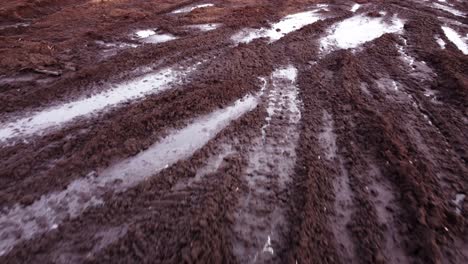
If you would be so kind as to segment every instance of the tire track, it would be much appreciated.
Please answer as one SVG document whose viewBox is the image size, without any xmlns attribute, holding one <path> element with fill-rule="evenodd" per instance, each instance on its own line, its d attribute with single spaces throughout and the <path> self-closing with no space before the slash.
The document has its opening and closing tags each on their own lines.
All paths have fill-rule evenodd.
<svg viewBox="0 0 468 264">
<path fill-rule="evenodd" d="M 342 157 L 337 154 L 338 149 L 336 141 L 336 135 L 334 132 L 334 122 L 332 116 L 324 109 L 322 121 L 323 123 L 323 128 L 318 136 L 320 144 L 325 153 L 324 158 L 331 164 L 328 166 L 337 168 L 337 174 L 333 183 L 334 193 L 335 194 L 334 209 L 335 214 L 332 218 L 332 230 L 338 245 L 338 250 L 343 259 L 348 263 L 356 263 L 355 246 L 348 227 L 351 223 L 354 205 L 353 198 L 353 193 L 350 187 L 350 183 L 349 174 L 345 167 Z"/>
<path fill-rule="evenodd" d="M 64 191 L 46 195 L 31 205 L 23 208 L 19 205 L 14 206 L 12 210 L 0 216 L 0 225 L 4 227 L 0 234 L 3 239 L 0 245 L 0 255 L 4 255 L 20 241 L 30 239 L 37 235 L 57 228 L 66 217 L 75 218 L 88 208 L 103 204 L 102 197 L 106 192 L 121 192 L 134 186 L 153 174 L 173 164 L 178 160 L 187 158 L 204 145 L 232 121 L 255 108 L 258 102 L 254 96 L 247 96 L 224 109 L 219 110 L 197 120 L 192 124 L 181 130 L 170 134 L 160 142 L 152 146 L 145 151 L 140 153 L 136 156 L 113 165 L 97 175 L 90 175 L 70 183 Z"/>
<path fill-rule="evenodd" d="M 266 73 L 270 71 L 268 51 L 261 52 L 260 57 L 256 56 L 254 50 L 261 47 L 243 47 L 230 50 L 221 58 L 207 62 L 206 66 L 194 75 L 190 84 L 155 96 L 150 96 L 144 100 L 111 112 L 98 119 L 87 122 L 80 122 L 63 131 L 55 132 L 30 144 L 19 144 L 4 151 L 5 155 L 12 156 L 5 160 L 0 171 L 3 189 L 0 193 L 4 205 L 11 205 L 19 201 L 24 204 L 30 204 L 41 195 L 51 191 L 65 188 L 70 181 L 93 171 L 107 166 L 116 160 L 121 159 L 134 155 L 148 147 L 154 142 L 159 140 L 172 127 L 182 127 L 189 120 L 199 115 L 205 114 L 229 103 L 249 92 L 256 90 L 258 83 L 257 77 L 242 68 L 246 66 Z M 27 193 L 17 191 L 23 188 L 34 191 Z M 248 61 L 240 58 L 250 53 Z M 222 97 L 216 92 L 223 90 Z M 48 181 L 47 187 L 43 185 L 43 181 Z M 47 164 L 48 160 L 57 164 Z M 266 61 L 261 65 L 259 61 Z"/>
<path fill-rule="evenodd" d="M 296 156 L 295 148 L 299 137 L 297 126 L 301 116 L 297 88 L 295 84 L 297 73 L 297 69 L 291 66 L 275 70 L 270 77 L 271 84 L 266 86 L 268 104 L 266 110 L 268 115 L 266 119 L 267 124 L 262 127 L 261 137 L 254 138 L 248 151 L 249 163 L 246 170 L 247 192 L 240 200 L 239 206 L 236 211 L 234 230 L 236 235 L 233 244 L 233 251 L 239 262 L 253 263 L 258 262 L 278 262 L 281 255 L 286 246 L 283 236 L 287 233 L 285 217 L 285 209 L 280 197 L 290 179 L 295 164 Z"/>
<path fill-rule="evenodd" d="M 196 70 L 198 65 L 203 62 L 199 62 L 192 66 L 185 69 L 176 70 L 174 67 L 166 68 L 125 83 L 119 84 L 108 90 L 89 97 L 80 98 L 62 105 L 50 107 L 25 117 L 0 124 L 0 141 L 4 142 L 16 137 L 26 137 L 38 133 L 43 135 L 45 131 L 55 127 L 59 127 L 66 123 L 78 118 L 91 115 L 91 114 L 137 100 L 149 95 L 160 93 L 171 88 L 176 84 L 181 84 L 190 74 Z"/>
</svg>

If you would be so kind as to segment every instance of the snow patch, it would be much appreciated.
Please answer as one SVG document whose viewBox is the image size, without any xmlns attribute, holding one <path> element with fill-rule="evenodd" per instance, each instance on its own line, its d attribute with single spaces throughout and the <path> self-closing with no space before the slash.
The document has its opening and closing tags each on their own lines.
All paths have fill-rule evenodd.
<svg viewBox="0 0 468 264">
<path fill-rule="evenodd" d="M 140 30 L 136 32 L 135 33 L 138 38 L 146 38 L 154 35 L 157 33 L 153 30 L 148 29 L 146 30 Z"/>
<path fill-rule="evenodd" d="M 145 30 L 140 30 L 135 33 L 136 37 L 140 39 L 145 43 L 157 44 L 160 43 L 166 42 L 172 40 L 177 39 L 177 37 L 173 35 L 166 33 L 157 33 L 156 31 L 149 29 Z"/>
<path fill-rule="evenodd" d="M 468 46 L 466 42 L 467 42 L 468 37 L 462 38 L 457 32 L 451 28 L 446 26 L 442 26 L 442 30 L 443 30 L 446 36 L 451 42 L 455 44 L 458 49 L 464 53 L 462 54 L 468 55 Z"/>
<path fill-rule="evenodd" d="M 409 55 L 405 52 L 405 48 L 402 46 L 397 46 L 398 50 L 399 54 L 400 53 L 402 60 L 406 62 L 412 69 L 414 65 L 416 60 L 415 58 Z M 406 40 L 403 39 L 405 44 L 406 46 Z"/>
<path fill-rule="evenodd" d="M 448 6 L 437 3 L 433 3 L 433 6 L 438 9 L 443 10 L 452 14 L 456 16 L 459 16 L 464 17 L 466 14 L 458 10 Z"/>
<path fill-rule="evenodd" d="M 248 43 L 252 41 L 259 38 L 269 38 L 270 42 L 274 42 L 280 39 L 286 35 L 290 33 L 298 30 L 306 26 L 314 23 L 322 19 L 317 10 L 312 11 L 308 11 L 295 14 L 289 15 L 285 17 L 278 22 L 271 25 L 271 28 L 251 29 L 246 29 L 234 35 L 231 39 L 236 43 Z"/>
<path fill-rule="evenodd" d="M 439 45 L 441 49 L 445 49 L 446 45 L 445 41 L 438 36 L 436 36 L 435 39 L 438 45 Z"/>
<path fill-rule="evenodd" d="M 201 4 L 193 6 L 190 6 L 179 9 L 172 12 L 173 14 L 188 13 L 194 10 L 199 8 L 212 7 L 215 5 L 210 3 L 209 3 L 207 4 Z"/>
<path fill-rule="evenodd" d="M 351 9 L 351 12 L 356 12 L 361 6 L 361 5 L 356 3 L 356 4 L 353 5 Z"/>
<path fill-rule="evenodd" d="M 404 22 L 400 19 L 396 17 L 393 17 L 389 25 L 382 17 L 369 17 L 361 15 L 357 15 L 339 22 L 331 27 L 328 31 L 328 35 L 320 41 L 321 48 L 326 52 L 332 51 L 334 48 L 343 49 L 354 48 L 366 42 L 371 41 L 381 36 L 386 33 L 391 33 L 400 32 L 403 30 Z"/>
</svg>

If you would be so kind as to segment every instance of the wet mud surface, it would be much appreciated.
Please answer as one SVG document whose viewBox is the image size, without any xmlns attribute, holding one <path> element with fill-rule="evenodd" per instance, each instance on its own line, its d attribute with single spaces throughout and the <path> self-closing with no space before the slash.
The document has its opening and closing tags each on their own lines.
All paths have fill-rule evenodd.
<svg viewBox="0 0 468 264">
<path fill-rule="evenodd" d="M 5 0 L 0 7 L 0 208 L 0 263 L 468 263 L 468 58 L 468 4 L 463 1 L 325 1 L 303 0 L 273 1 L 254 0 L 174 1 L 103 1 Z"/>
</svg>

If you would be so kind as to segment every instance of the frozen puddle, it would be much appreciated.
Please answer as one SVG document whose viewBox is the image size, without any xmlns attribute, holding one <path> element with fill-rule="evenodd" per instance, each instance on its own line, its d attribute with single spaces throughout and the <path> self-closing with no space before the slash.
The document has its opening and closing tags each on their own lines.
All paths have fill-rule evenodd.
<svg viewBox="0 0 468 264">
<path fill-rule="evenodd" d="M 328 35 L 320 40 L 321 49 L 327 53 L 335 49 L 342 49 L 355 48 L 362 44 L 373 40 L 381 36 L 386 33 L 393 33 L 402 31 L 404 24 L 402 20 L 394 16 L 389 23 L 385 22 L 383 17 L 369 17 L 362 15 L 358 15 L 344 20 L 332 26 L 332 28 L 328 30 Z"/>
<path fill-rule="evenodd" d="M 30 239 L 35 236 L 57 228 L 66 217 L 74 218 L 78 216 L 87 208 L 103 204 L 102 196 L 107 192 L 121 192 L 133 187 L 164 169 L 183 159 L 189 158 L 196 151 L 202 147 L 213 138 L 232 121 L 239 118 L 256 107 L 258 103 L 258 97 L 249 95 L 226 108 L 214 112 L 197 120 L 182 130 L 176 131 L 144 151 L 129 159 L 111 166 L 98 174 L 92 174 L 74 181 L 63 191 L 45 195 L 31 205 L 26 207 L 15 205 L 8 213 L 0 215 L 0 255 L 5 254 L 21 241 Z"/>
<path fill-rule="evenodd" d="M 463 54 L 468 55 L 468 47 L 467 43 L 468 39 L 468 36 L 463 38 L 454 30 L 451 28 L 446 26 L 442 26 L 442 29 L 447 38 L 453 43 L 454 43 L 459 50 L 463 52 Z"/>
<path fill-rule="evenodd" d="M 262 38 L 269 38 L 270 42 L 274 42 L 280 39 L 286 35 L 292 32 L 300 29 L 306 26 L 314 23 L 322 19 L 322 15 L 318 14 L 318 10 L 313 10 L 315 11 L 310 11 L 289 15 L 285 17 L 278 22 L 271 25 L 271 28 L 251 29 L 246 29 L 234 35 L 231 39 L 236 43 L 248 43 L 255 39 Z"/>
<path fill-rule="evenodd" d="M 173 35 L 165 33 L 156 33 L 158 32 L 150 29 L 146 29 L 148 30 L 141 30 L 136 32 L 135 34 L 137 38 L 142 40 L 145 43 L 157 44 L 177 39 L 177 37 Z"/>
<path fill-rule="evenodd" d="M 206 4 L 200 4 L 198 5 L 185 7 L 174 11 L 171 13 L 177 14 L 184 13 L 188 13 L 194 10 L 199 8 L 212 7 L 215 5 L 213 4 L 210 3 Z"/>
<path fill-rule="evenodd" d="M 214 30 L 222 26 L 222 24 L 218 23 L 211 23 L 207 24 L 203 24 L 193 25 L 187 26 L 187 28 L 192 29 L 199 31 L 205 32 Z"/>
<path fill-rule="evenodd" d="M 113 88 L 94 95 L 90 97 L 84 97 L 68 103 L 48 108 L 21 119 L 7 123 L 0 124 L 0 142 L 16 137 L 31 135 L 44 130 L 61 125 L 78 117 L 89 115 L 125 102 L 142 98 L 150 94 L 158 93 L 171 88 L 174 84 L 179 83 L 190 73 L 195 70 L 195 66 L 189 68 L 183 69 L 166 68 L 154 73 L 147 74 L 137 79 L 119 84 Z"/>
<path fill-rule="evenodd" d="M 283 250 L 284 241 L 281 235 L 287 228 L 284 217 L 284 208 L 279 204 L 272 204 L 271 200 L 277 200 L 275 190 L 280 192 L 286 188 L 286 184 L 289 180 L 294 168 L 296 160 L 296 154 L 295 150 L 299 137 L 299 132 L 297 126 L 301 117 L 301 113 L 299 109 L 301 103 L 298 97 L 298 89 L 295 83 L 297 72 L 293 65 L 274 71 L 267 86 L 265 95 L 267 106 L 267 124 L 261 128 L 261 137 L 254 139 L 249 149 L 249 162 L 246 169 L 246 178 L 249 190 L 247 194 L 241 198 L 235 214 L 235 222 L 234 226 L 236 237 L 233 243 L 234 254 L 240 263 L 269 262 L 276 258 L 276 254 Z"/>
<path fill-rule="evenodd" d="M 458 10 L 448 6 L 437 3 L 433 3 L 433 6 L 438 9 L 443 10 L 452 14 L 456 16 L 464 17 L 466 14 Z"/>
</svg>

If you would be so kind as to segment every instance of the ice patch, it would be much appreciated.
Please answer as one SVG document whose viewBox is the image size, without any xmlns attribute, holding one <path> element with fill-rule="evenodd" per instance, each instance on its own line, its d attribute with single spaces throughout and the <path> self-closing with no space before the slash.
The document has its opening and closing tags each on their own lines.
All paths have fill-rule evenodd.
<svg viewBox="0 0 468 264">
<path fill-rule="evenodd" d="M 242 30 L 242 31 L 234 35 L 231 39 L 236 43 L 248 43 L 255 39 L 262 38 L 269 38 L 270 42 L 274 42 L 280 39 L 291 32 L 296 31 L 306 26 L 314 23 L 322 19 L 317 10 L 313 10 L 315 11 L 310 11 L 289 15 L 285 17 L 278 22 L 271 25 L 271 28 L 251 29 Z"/>
<path fill-rule="evenodd" d="M 134 186 L 180 160 L 189 158 L 195 152 L 213 138 L 232 121 L 239 118 L 256 107 L 258 103 L 258 97 L 250 95 L 238 100 L 232 105 L 224 109 L 218 110 L 202 118 L 198 119 L 190 125 L 181 130 L 173 132 L 159 142 L 133 157 L 111 166 L 98 175 L 94 173 L 74 181 L 63 191 L 42 196 L 41 199 L 26 207 L 22 207 L 18 204 L 6 213 L 0 215 L 0 255 L 6 254 L 10 250 L 18 243 L 55 228 L 68 217 L 74 218 L 80 215 L 85 209 L 102 204 L 103 195 L 108 192 L 122 192 Z"/>
<path fill-rule="evenodd" d="M 193 6 L 185 7 L 174 11 L 171 13 L 177 14 L 184 13 L 188 13 L 196 9 L 201 8 L 208 7 L 212 7 L 215 5 L 214 4 L 209 4 L 211 3 L 207 4 L 201 4 Z"/>
<path fill-rule="evenodd" d="M 468 55 L 468 46 L 466 42 L 467 42 L 468 37 L 462 38 L 456 31 L 451 28 L 446 26 L 442 26 L 442 30 L 443 30 L 446 36 L 450 41 L 456 45 L 459 50 L 463 52 L 463 54 Z"/>
<path fill-rule="evenodd" d="M 402 20 L 394 16 L 390 24 L 386 23 L 382 17 L 374 18 L 376 17 L 369 17 L 361 15 L 358 15 L 339 22 L 331 27 L 328 31 L 328 35 L 320 41 L 321 48 L 326 52 L 328 52 L 336 48 L 341 49 L 355 48 L 364 43 L 375 39 L 386 33 L 393 33 L 402 31 L 404 24 Z"/>
<path fill-rule="evenodd" d="M 187 26 L 188 28 L 198 30 L 204 32 L 211 31 L 216 29 L 222 26 L 222 24 L 218 23 L 211 23 L 207 24 L 203 24 L 193 25 Z"/>
<path fill-rule="evenodd" d="M 452 14 L 456 16 L 459 16 L 464 17 L 466 14 L 458 10 L 448 6 L 437 3 L 433 3 L 433 6 L 437 8 L 438 9 L 443 10 Z"/>
<path fill-rule="evenodd" d="M 359 9 L 361 5 L 356 3 L 356 4 L 353 5 L 351 9 L 351 12 L 355 12 Z"/>
<path fill-rule="evenodd" d="M 171 68 L 166 68 L 154 73 L 148 74 L 135 80 L 122 83 L 113 88 L 89 97 L 85 97 L 68 103 L 53 107 L 47 108 L 30 116 L 14 121 L 7 123 L 0 124 L 0 142 L 19 136 L 28 136 L 47 129 L 58 126 L 70 121 L 75 118 L 91 114 L 128 101 L 142 98 L 150 94 L 158 93 L 171 88 L 173 84 L 180 82 L 185 76 L 195 70 L 195 66 L 186 69 L 178 70 Z"/>
</svg>

